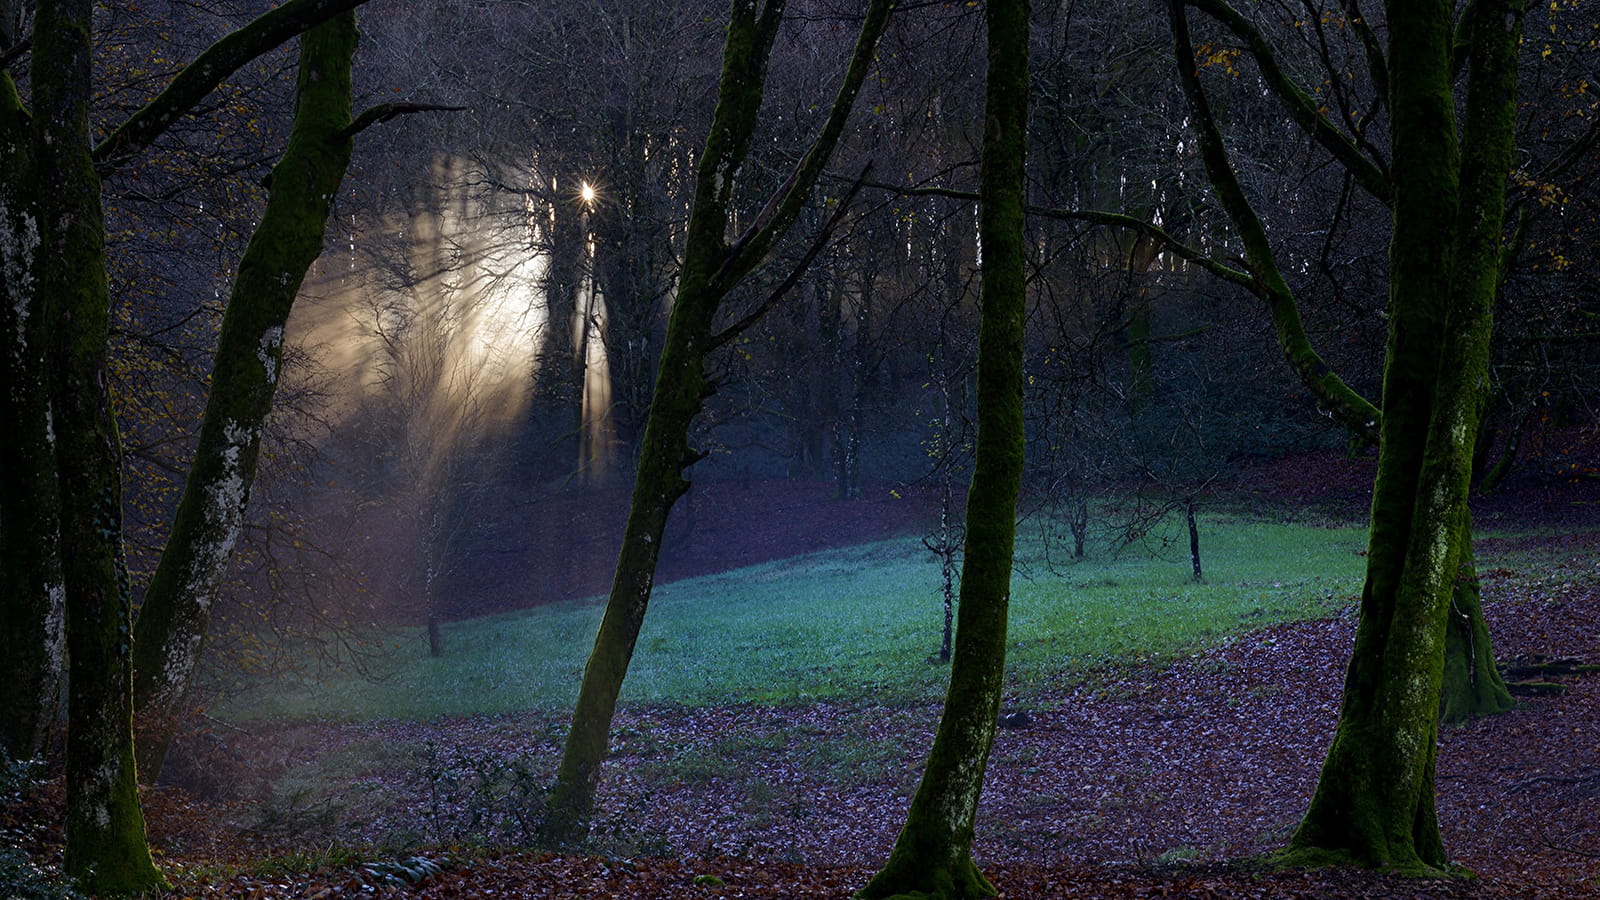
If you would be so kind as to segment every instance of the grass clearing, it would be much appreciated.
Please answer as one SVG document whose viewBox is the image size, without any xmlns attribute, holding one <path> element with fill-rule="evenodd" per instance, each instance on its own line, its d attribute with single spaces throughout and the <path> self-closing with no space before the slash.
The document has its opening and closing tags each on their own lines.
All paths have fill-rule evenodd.
<svg viewBox="0 0 1600 900">
<path fill-rule="evenodd" d="M 800 556 L 657 587 L 621 699 L 625 703 L 674 703 L 694 706 L 741 702 L 784 704 L 862 698 L 893 705 L 935 700 L 943 691 L 948 668 L 926 662 L 937 649 L 942 618 L 938 563 L 912 536 Z M 1100 542 L 1086 559 L 1062 563 L 1059 551 L 1048 557 L 1026 528 L 1018 535 L 1018 575 L 1013 582 L 1008 667 L 1010 690 L 1019 693 L 1109 667 L 1170 658 L 1229 632 L 1326 614 L 1348 603 L 1360 586 L 1365 530 L 1255 521 L 1221 514 L 1201 517 L 1201 538 L 1206 582 L 1192 583 L 1182 523 L 1113 554 Z M 428 659 L 419 629 L 399 629 L 390 636 L 399 646 L 420 648 L 414 660 L 400 660 L 390 677 L 375 681 L 352 674 L 319 681 L 276 682 L 220 710 L 230 719 L 411 719 L 571 708 L 602 609 L 596 598 L 445 624 L 445 656 Z"/>
</svg>

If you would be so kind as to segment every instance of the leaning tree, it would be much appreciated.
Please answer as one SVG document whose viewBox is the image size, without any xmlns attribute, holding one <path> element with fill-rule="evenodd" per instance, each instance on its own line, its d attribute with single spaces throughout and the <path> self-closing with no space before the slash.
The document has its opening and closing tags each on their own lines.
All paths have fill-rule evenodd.
<svg viewBox="0 0 1600 900">
<path fill-rule="evenodd" d="M 689 486 L 685 470 L 701 457 L 689 447 L 689 430 L 715 386 L 707 377 L 707 358 L 752 325 L 791 288 L 804 269 L 804 261 L 769 298 L 744 315 L 723 324 L 727 296 L 772 254 L 796 221 L 842 135 L 889 18 L 891 0 L 870 0 L 839 89 L 819 133 L 789 176 L 733 241 L 728 239 L 737 189 L 760 123 L 768 59 L 784 20 L 785 0 L 734 0 L 730 13 L 715 113 L 698 165 L 677 288 L 639 452 L 629 514 L 603 618 L 586 667 L 545 820 L 545 837 L 561 845 L 581 839 L 587 832 L 617 699 L 648 607 L 668 514 Z M 826 232 L 806 255 L 808 262 L 821 248 Z M 849 206 L 849 195 L 838 202 L 835 219 Z"/>
</svg>

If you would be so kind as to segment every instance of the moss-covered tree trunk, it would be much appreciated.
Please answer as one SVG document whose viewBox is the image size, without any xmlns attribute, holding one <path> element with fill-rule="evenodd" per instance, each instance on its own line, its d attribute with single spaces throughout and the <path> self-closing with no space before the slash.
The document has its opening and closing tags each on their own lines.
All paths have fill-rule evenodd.
<svg viewBox="0 0 1600 900">
<path fill-rule="evenodd" d="M 716 333 L 715 320 L 725 295 L 764 260 L 793 224 L 838 141 L 887 22 L 890 0 L 871 0 L 848 67 L 823 128 L 783 189 L 772 197 L 747 231 L 731 244 L 726 238 L 735 183 L 750 149 L 763 96 L 768 58 L 782 18 L 784 0 L 734 0 L 730 13 L 717 106 L 698 168 L 682 266 L 640 451 L 629 515 L 604 615 L 588 661 L 542 830 L 546 840 L 563 846 L 586 836 L 616 703 L 647 610 L 666 522 L 674 503 L 688 490 L 685 469 L 699 458 L 688 445 L 688 431 L 711 389 L 704 370 L 707 356 L 751 320 Z"/>
<path fill-rule="evenodd" d="M 1208 177 L 1243 244 L 1253 274 L 1246 282 L 1265 303 L 1274 325 L 1279 347 L 1294 373 L 1325 409 L 1365 441 L 1378 442 L 1383 418 L 1376 407 L 1352 389 L 1317 355 L 1304 329 L 1296 299 L 1278 265 L 1265 228 L 1252 207 L 1230 163 L 1220 133 L 1196 72 L 1183 9 L 1174 7 L 1173 24 L 1179 56 L 1180 76 Z M 1446 679 L 1441 710 L 1445 721 L 1457 721 L 1474 716 L 1492 714 L 1511 708 L 1510 696 L 1494 664 L 1493 650 L 1470 566 L 1463 570 L 1448 629 L 1449 672 L 1454 673 Z M 1295 120 L 1330 151 L 1373 196 L 1393 208 L 1395 193 L 1391 185 L 1395 175 L 1361 156 L 1355 145 L 1340 138 L 1337 129 L 1306 103 L 1307 94 L 1295 87 L 1273 58 L 1271 48 L 1243 15 L 1221 0 L 1199 0 L 1194 5 L 1204 9 L 1241 37 Z M 1470 524 L 1463 538 L 1470 543 Z"/>
<path fill-rule="evenodd" d="M 1024 167 L 1028 89 L 1029 4 L 1023 0 L 990 0 L 984 11 L 989 37 L 984 139 L 980 169 L 980 239 L 983 250 L 977 401 L 978 430 L 967 510 L 967 527 L 954 658 L 944 713 L 910 812 L 885 866 L 857 896 L 863 898 L 971 898 L 996 894 L 970 857 L 976 812 L 1001 703 L 1017 497 L 1023 468 L 1022 359 L 1025 312 Z"/>
<path fill-rule="evenodd" d="M 301 44 L 294 120 L 287 148 L 272 174 L 268 204 L 244 253 L 223 318 L 198 445 L 169 537 L 144 599 L 134 630 L 134 702 L 139 721 L 138 761 L 142 780 L 157 779 L 188 683 L 204 645 L 211 615 L 241 529 L 256 470 L 263 427 L 271 407 L 281 368 L 284 326 L 306 272 L 321 252 L 328 215 L 351 156 L 351 62 L 358 36 L 353 12 L 347 12 L 305 33 Z"/>
<path fill-rule="evenodd" d="M 1472 545 L 1472 528 L 1469 514 L 1464 518 L 1459 539 L 1463 557 L 1449 612 L 1449 626 L 1446 633 L 1445 669 L 1443 674 L 1440 719 L 1446 723 L 1458 722 L 1474 717 L 1508 711 L 1516 704 L 1495 664 L 1490 637 L 1483 613 L 1479 582 Z"/>
<path fill-rule="evenodd" d="M 49 352 L 53 425 L 61 507 L 61 542 L 72 551 L 63 557 L 70 667 L 65 868 L 69 876 L 92 893 L 132 893 L 163 885 L 149 854 L 137 792 L 131 737 L 131 696 L 128 672 L 131 630 L 131 601 L 121 543 L 120 444 L 106 376 L 109 311 L 99 179 L 91 155 L 89 120 L 92 3 L 88 0 L 45 0 L 38 4 L 33 47 L 33 106 L 40 242 L 34 283 L 53 331 Z"/>
<path fill-rule="evenodd" d="M 0 646 L 5 647 L 2 677 L 7 687 L 0 695 L 0 751 L 15 759 L 30 759 L 40 751 L 56 714 L 65 654 L 64 594 L 60 572 L 57 480 L 50 419 L 47 349 L 50 337 L 49 320 L 34 289 L 35 261 L 41 238 L 32 189 L 34 182 L 30 123 L 10 74 L 0 72 L 0 237 L 0 276 L 5 290 L 0 310 L 0 417 L 7 438 L 0 442 L 0 595 Z"/>
<path fill-rule="evenodd" d="M 1417 872 L 1437 871 L 1448 864 L 1436 818 L 1434 776 L 1447 627 L 1460 578 L 1471 566 L 1467 501 L 1478 420 L 1486 382 L 1492 305 L 1498 279 L 1505 185 L 1511 161 L 1516 53 L 1522 10 L 1519 0 L 1480 3 L 1468 28 L 1471 65 L 1459 162 L 1451 71 L 1453 5 L 1446 0 L 1413 0 L 1389 6 L 1394 200 L 1390 284 L 1390 330 L 1385 369 L 1383 430 L 1372 514 L 1367 577 L 1339 723 L 1312 802 L 1284 857 L 1291 862 L 1337 862 Z"/>
</svg>

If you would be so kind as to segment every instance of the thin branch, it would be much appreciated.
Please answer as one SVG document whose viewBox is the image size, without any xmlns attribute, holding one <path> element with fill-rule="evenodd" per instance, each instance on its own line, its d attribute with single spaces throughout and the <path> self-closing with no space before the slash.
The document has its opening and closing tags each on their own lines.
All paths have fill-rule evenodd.
<svg viewBox="0 0 1600 900">
<path fill-rule="evenodd" d="M 876 50 L 894 5 L 892 0 L 871 0 L 843 79 L 823 127 L 794 171 L 745 232 L 730 246 L 720 269 L 712 278 L 714 290 L 726 291 L 764 261 L 775 244 L 788 230 L 798 215 L 843 133 L 860 89 L 876 57 Z"/>
<path fill-rule="evenodd" d="M 1523 791 L 1537 785 L 1573 785 L 1595 783 L 1600 783 L 1600 771 L 1590 771 L 1586 774 L 1575 776 L 1536 776 L 1513 784 L 1504 789 L 1507 793 Z"/>
<path fill-rule="evenodd" d="M 1157 242 L 1168 252 L 1191 264 L 1197 265 L 1221 279 L 1246 288 L 1259 295 L 1261 287 L 1259 280 L 1248 272 L 1228 266 L 1179 240 L 1161 227 L 1149 221 L 1125 214 L 1098 210 L 1077 210 L 1031 205 L 1024 205 L 1026 215 L 1057 220 L 1082 222 L 1126 229 Z M 865 181 L 862 186 L 895 193 L 902 196 L 931 196 L 977 202 L 977 192 L 936 186 L 905 187 L 883 182 Z"/>
<path fill-rule="evenodd" d="M 14 62 L 31 51 L 32 39 L 31 34 L 0 54 L 0 70 L 6 69 Z"/>
<path fill-rule="evenodd" d="M 1389 81 L 1386 56 L 1383 46 L 1358 4 L 1358 0 L 1344 0 L 1345 10 L 1351 26 L 1361 42 L 1368 64 L 1369 76 L 1372 80 L 1375 94 L 1380 98 L 1387 98 L 1389 91 Z"/>
<path fill-rule="evenodd" d="M 348 140 L 368 128 L 386 122 L 403 115 L 435 111 L 464 111 L 470 107 L 408 102 L 381 103 L 364 111 L 344 129 L 332 136 L 334 141 Z"/>
<path fill-rule="evenodd" d="M 1387 174 L 1379 164 L 1361 152 L 1358 146 L 1321 113 L 1319 105 L 1282 70 L 1271 45 L 1253 23 L 1224 0 L 1186 0 L 1225 26 L 1245 43 L 1256 63 L 1262 77 L 1268 87 L 1279 99 L 1292 120 L 1345 167 L 1365 190 L 1387 206 L 1392 202 L 1392 187 Z"/>
<path fill-rule="evenodd" d="M 93 158 L 97 170 L 103 178 L 128 162 L 179 118 L 186 114 L 225 79 L 250 61 L 321 23 L 361 5 L 367 0 L 290 0 L 285 4 L 267 12 L 215 42 L 179 72 L 162 92 L 142 107 L 93 149 Z"/>
<path fill-rule="evenodd" d="M 1265 228 L 1237 178 L 1196 67 L 1184 0 L 1169 0 L 1168 6 L 1179 78 L 1208 179 L 1242 242 L 1257 286 L 1255 292 L 1267 302 L 1281 351 L 1301 381 L 1323 407 L 1354 433 L 1374 444 L 1378 442 L 1380 413 L 1377 407 L 1350 387 L 1314 350 L 1304 327 L 1295 297 L 1277 262 Z M 1230 10 L 1221 0 L 1198 0 Z"/>
<path fill-rule="evenodd" d="M 814 240 L 802 258 L 785 279 L 760 303 L 745 316 L 711 337 L 709 347 L 714 350 L 752 326 L 783 299 L 786 294 L 796 285 L 807 269 L 829 242 L 857 194 L 863 186 L 865 177 L 872 167 L 870 161 L 863 169 L 861 174 L 838 202 L 837 207 Z"/>
</svg>

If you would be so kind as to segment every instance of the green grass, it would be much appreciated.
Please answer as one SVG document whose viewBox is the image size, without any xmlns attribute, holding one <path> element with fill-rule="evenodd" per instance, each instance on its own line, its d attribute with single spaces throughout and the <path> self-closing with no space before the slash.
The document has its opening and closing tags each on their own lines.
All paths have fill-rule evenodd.
<svg viewBox="0 0 1600 900">
<path fill-rule="evenodd" d="M 925 661 L 938 647 L 942 613 L 938 564 L 914 536 L 796 557 L 657 587 L 624 689 L 622 702 L 700 705 L 735 702 L 794 703 L 825 699 L 862 699 L 901 705 L 940 697 L 949 669 Z M 1010 622 L 1009 688 L 1020 694 L 1109 667 L 1170 658 L 1231 632 L 1282 621 L 1321 616 L 1348 603 L 1359 588 L 1365 533 L 1361 528 L 1323 528 L 1203 516 L 1201 534 L 1206 583 L 1191 583 L 1186 537 L 1175 531 L 1111 554 L 1101 539 L 1088 559 L 1050 568 L 1026 528 L 1020 536 Z M 599 601 L 591 599 L 445 625 L 446 656 L 431 660 L 417 631 L 396 632 L 392 640 L 417 654 L 380 682 L 353 675 L 272 686 L 222 710 L 230 718 L 424 719 L 434 716 L 570 709 L 601 612 Z"/>
</svg>

